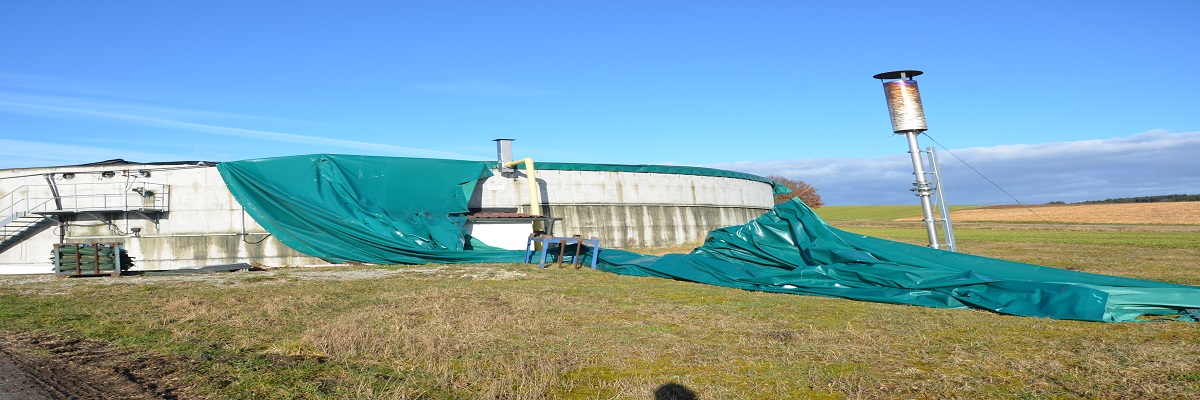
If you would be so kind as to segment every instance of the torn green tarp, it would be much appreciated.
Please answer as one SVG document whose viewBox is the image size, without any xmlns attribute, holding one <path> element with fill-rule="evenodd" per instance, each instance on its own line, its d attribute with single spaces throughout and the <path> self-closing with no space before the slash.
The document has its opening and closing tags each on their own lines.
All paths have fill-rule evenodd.
<svg viewBox="0 0 1200 400">
<path fill-rule="evenodd" d="M 405 263 L 522 262 L 524 251 L 490 250 L 463 251 L 468 245 L 462 230 L 469 199 L 479 179 L 491 176 L 488 163 L 452 160 L 318 154 L 227 162 L 219 164 L 217 168 L 230 191 L 250 216 L 281 242 L 302 253 L 332 262 Z"/>
<path fill-rule="evenodd" d="M 1141 316 L 1178 315 L 1180 320 L 1196 320 L 1186 310 L 1200 308 L 1200 287 L 1075 272 L 943 251 L 848 233 L 828 226 L 797 199 L 782 204 L 748 224 L 713 230 L 704 244 L 691 253 L 654 257 L 617 250 L 602 250 L 597 261 L 602 270 L 620 274 L 662 277 L 750 290 L 838 297 L 859 300 L 949 308 L 979 308 L 1006 314 L 1097 321 L 1132 321 Z M 479 179 L 490 175 L 488 162 L 335 155 L 310 155 L 220 163 L 218 168 L 231 192 L 255 220 L 290 248 L 334 262 L 405 263 L 521 262 L 524 251 L 470 250 L 462 231 L 467 202 Z"/>
<path fill-rule="evenodd" d="M 946 308 L 978 308 L 1013 315 L 1094 321 L 1132 321 L 1142 316 L 1177 316 L 1182 320 L 1197 320 L 1187 309 L 1200 309 L 1200 287 L 1077 272 L 951 252 L 853 234 L 828 226 L 799 200 L 793 200 L 780 205 L 750 223 L 711 231 L 704 244 L 689 254 L 677 254 L 655 257 L 614 250 L 601 251 L 599 269 L 620 274 L 661 277 L 751 290 L 836 297 L 879 302 Z"/>
</svg>

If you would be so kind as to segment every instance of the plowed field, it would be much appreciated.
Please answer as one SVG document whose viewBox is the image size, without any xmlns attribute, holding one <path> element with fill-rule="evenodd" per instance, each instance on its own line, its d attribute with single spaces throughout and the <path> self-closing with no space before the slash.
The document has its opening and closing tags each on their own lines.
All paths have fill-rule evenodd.
<svg viewBox="0 0 1200 400">
<path fill-rule="evenodd" d="M 1034 222 L 1097 224 L 1170 225 L 1200 225 L 1200 202 L 1164 202 L 1158 203 L 1099 204 L 1067 205 L 1040 205 L 1027 207 L 1015 206 L 996 206 L 953 211 L 950 218 L 956 222 Z M 920 221 L 920 217 L 898 219 L 898 221 Z"/>
</svg>

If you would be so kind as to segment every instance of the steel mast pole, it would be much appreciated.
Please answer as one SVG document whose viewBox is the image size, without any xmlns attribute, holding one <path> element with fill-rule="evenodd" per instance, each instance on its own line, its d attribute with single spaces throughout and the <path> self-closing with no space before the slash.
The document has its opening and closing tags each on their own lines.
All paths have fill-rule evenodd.
<svg viewBox="0 0 1200 400">
<path fill-rule="evenodd" d="M 902 70 L 876 74 L 873 78 L 882 80 L 894 134 L 906 136 L 913 167 L 915 179 L 913 191 L 920 199 L 929 241 L 929 247 L 939 249 L 936 221 L 934 217 L 931 195 L 931 183 L 927 180 L 922 161 L 923 157 L 916 137 L 927 129 L 925 118 L 917 83 L 913 78 L 922 74 L 920 70 Z"/>
<path fill-rule="evenodd" d="M 938 236 L 931 197 L 931 187 L 930 183 L 926 178 L 926 174 L 923 167 L 922 158 L 916 135 L 920 133 L 919 131 L 907 131 L 903 133 L 906 137 L 913 166 L 915 178 L 913 191 L 919 197 L 922 209 L 930 247 L 935 249 L 940 248 L 938 241 Z"/>
</svg>

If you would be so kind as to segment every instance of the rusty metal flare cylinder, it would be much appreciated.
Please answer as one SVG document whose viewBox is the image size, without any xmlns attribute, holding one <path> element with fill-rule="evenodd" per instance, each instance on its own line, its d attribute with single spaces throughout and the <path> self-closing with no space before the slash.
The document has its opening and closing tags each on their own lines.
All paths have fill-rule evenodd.
<svg viewBox="0 0 1200 400">
<path fill-rule="evenodd" d="M 895 81 L 887 82 L 883 84 L 894 133 L 899 133 L 913 131 L 926 131 L 927 127 L 919 92 L 917 82 L 909 79 L 901 79 Z"/>
</svg>

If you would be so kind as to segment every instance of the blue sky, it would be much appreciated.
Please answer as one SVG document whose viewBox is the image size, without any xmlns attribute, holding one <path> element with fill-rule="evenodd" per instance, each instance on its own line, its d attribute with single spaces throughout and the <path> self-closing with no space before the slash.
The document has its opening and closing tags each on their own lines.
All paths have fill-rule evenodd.
<svg viewBox="0 0 1200 400">
<path fill-rule="evenodd" d="M 899 69 L 917 69 L 931 137 L 1022 202 L 1072 201 L 1200 191 L 1200 81 L 1195 75 L 1200 62 L 1200 1 L 1114 2 L 863 2 L 824 4 L 791 1 L 423 2 L 116 1 L 6 2 L 0 6 L 0 168 L 71 164 L 119 158 L 137 161 L 227 160 L 314 153 L 336 153 L 474 159 L 494 158 L 494 137 L 516 138 L 515 155 L 548 161 L 703 165 L 814 182 L 829 204 L 914 204 L 904 139 L 892 135 L 880 84 L 872 74 Z M 948 153 L 940 154 L 951 204 L 1013 203 L 1012 199 Z M 938 145 L 922 136 L 922 146 Z"/>
</svg>

